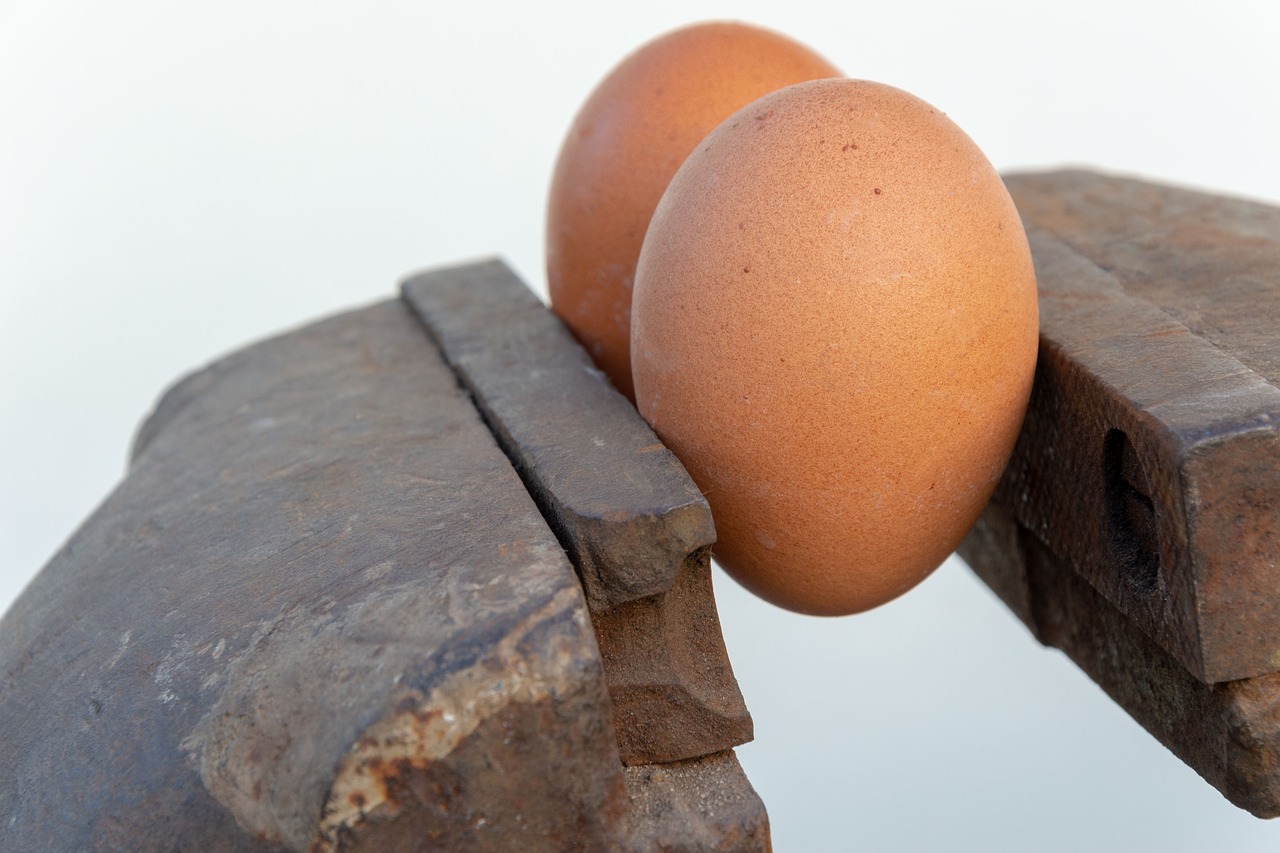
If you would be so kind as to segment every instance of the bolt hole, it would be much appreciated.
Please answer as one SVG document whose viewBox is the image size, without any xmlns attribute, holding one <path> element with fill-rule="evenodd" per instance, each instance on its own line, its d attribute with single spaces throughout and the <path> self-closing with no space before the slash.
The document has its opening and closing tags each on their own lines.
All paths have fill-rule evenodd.
<svg viewBox="0 0 1280 853">
<path fill-rule="evenodd" d="M 1122 430 L 1112 429 L 1107 433 L 1104 443 L 1104 471 L 1108 528 L 1113 551 L 1122 569 L 1125 581 L 1133 592 L 1149 596 L 1159 583 L 1159 543 L 1155 504 L 1152 498 L 1149 480 L 1128 437 Z"/>
</svg>

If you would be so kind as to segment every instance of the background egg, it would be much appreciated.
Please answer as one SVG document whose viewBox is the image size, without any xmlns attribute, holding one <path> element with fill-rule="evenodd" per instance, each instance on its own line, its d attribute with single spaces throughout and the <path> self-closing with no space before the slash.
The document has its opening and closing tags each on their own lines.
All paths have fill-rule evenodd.
<svg viewBox="0 0 1280 853">
<path fill-rule="evenodd" d="M 736 112 L 712 133 L 676 174 L 654 215 L 640 258 L 633 305 L 633 368 L 639 409 L 692 473 L 712 506 L 719 537 L 714 554 L 731 576 L 766 599 L 799 612 L 834 615 L 866 610 L 907 591 L 941 563 L 972 525 L 1002 472 L 1023 417 L 1036 359 L 1038 320 L 1034 273 L 1024 230 L 1000 178 L 974 143 L 944 115 L 912 95 L 885 85 L 853 80 L 820 80 L 777 91 Z"/>
<path fill-rule="evenodd" d="M 625 59 L 597 87 L 574 120 L 558 157 L 549 197 L 546 250 L 549 293 L 552 305 L 618 389 L 633 399 L 629 352 L 631 294 L 637 258 L 651 215 L 671 177 L 702 138 L 731 113 L 760 96 L 796 82 L 841 75 L 831 64 L 804 46 L 775 33 L 739 23 L 713 22 L 680 29 L 650 42 Z"/>
</svg>

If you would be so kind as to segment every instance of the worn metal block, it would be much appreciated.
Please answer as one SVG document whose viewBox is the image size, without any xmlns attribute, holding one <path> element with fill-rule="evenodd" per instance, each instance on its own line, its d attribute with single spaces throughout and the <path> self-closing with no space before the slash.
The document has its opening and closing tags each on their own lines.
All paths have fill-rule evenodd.
<svg viewBox="0 0 1280 853">
<path fill-rule="evenodd" d="M 1043 641 L 1063 649 L 1138 720 L 1234 802 L 1261 815 L 1279 815 L 1280 685 L 1272 674 L 1280 668 L 1280 247 L 1280 208 L 1084 172 L 1058 172 L 1005 178 L 1028 229 L 1040 289 L 1041 343 L 1035 383 L 1024 427 L 991 507 L 961 548 L 961 554 Z"/>
<path fill-rule="evenodd" d="M 168 393 L 139 433 L 129 475 L 0 619 L 0 821 L 7 850 L 626 850 L 768 850 L 768 826 L 762 805 L 726 747 L 675 765 L 623 766 L 605 671 L 579 575 L 467 393 L 405 302 L 393 299 L 251 347 L 196 373 Z M 714 815 L 699 803 L 733 804 Z"/>
<path fill-rule="evenodd" d="M 1211 684 L 1280 670 L 1280 439 L 1280 209 L 1096 174 L 1071 172 L 1012 177 L 1007 182 L 1029 229 L 1041 294 L 1041 350 L 1033 400 L 1000 497 L 1022 525 L 1078 568 L 1103 595 L 1200 679 Z"/>
<path fill-rule="evenodd" d="M 637 414 L 632 404 L 610 386 L 569 332 L 502 263 L 495 261 L 423 274 L 404 283 L 403 292 L 459 376 L 579 570 L 604 660 L 622 757 L 627 764 L 676 761 L 721 751 L 752 740 L 752 723 L 729 663 L 712 594 L 709 559 L 715 533 L 709 506 L 680 463 Z"/>
</svg>

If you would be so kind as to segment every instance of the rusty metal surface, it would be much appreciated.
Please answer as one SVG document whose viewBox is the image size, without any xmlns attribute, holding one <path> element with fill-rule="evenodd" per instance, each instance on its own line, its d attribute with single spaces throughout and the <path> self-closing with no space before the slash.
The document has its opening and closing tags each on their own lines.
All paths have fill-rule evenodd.
<svg viewBox="0 0 1280 853">
<path fill-rule="evenodd" d="M 628 801 L 595 640 L 573 568 L 467 398 L 403 304 L 392 301 L 253 347 L 187 380 L 158 408 L 165 423 L 147 426 L 128 477 L 26 590 L 0 624 L 0 825 L 6 850 L 318 850 L 357 847 L 361 833 L 377 834 L 377 849 L 434 849 L 409 834 L 428 815 L 449 830 L 449 849 L 610 849 L 625 842 Z M 492 770 L 500 746 L 502 772 Z"/>
<path fill-rule="evenodd" d="M 635 821 L 632 838 L 635 850 L 657 853 L 769 853 L 771 846 L 768 825 L 762 802 L 749 784 L 732 750 L 700 758 L 660 765 L 631 766 L 625 770 Z"/>
<path fill-rule="evenodd" d="M 1280 264 L 1280 208 L 1255 202 L 1082 171 L 1019 175 L 1008 180 L 1022 215 L 1040 227 L 1062 236 L 1075 250 L 1111 274 L 1127 294 L 1156 306 L 1194 333 L 1235 358 L 1274 386 L 1280 383 L 1280 348 L 1276 340 L 1276 281 Z"/>
<path fill-rule="evenodd" d="M 731 751 L 673 765 L 624 767 L 619 755 L 604 668 L 580 582 L 574 568 L 473 404 L 402 299 L 324 321 L 234 354 L 187 378 L 168 392 L 138 432 L 129 475 L 0 619 L 0 847 L 18 850 L 221 850 L 679 851 L 768 850 L 768 817 Z M 651 596 L 615 609 L 638 608 L 640 630 L 670 640 L 669 621 L 691 638 L 715 609 L 705 575 L 680 564 L 664 607 Z"/>
<path fill-rule="evenodd" d="M 502 262 L 492 261 L 413 277 L 402 291 L 458 374 L 578 568 L 603 655 L 623 762 L 630 764 L 676 761 L 721 751 L 752 739 L 752 724 L 727 657 L 711 590 L 709 550 L 715 535 L 709 507 L 685 471 L 624 398 L 611 387 L 564 327 Z"/>
<path fill-rule="evenodd" d="M 1006 177 L 1027 226 L 1040 288 L 1041 343 L 1035 383 L 1023 431 L 993 502 L 960 548 L 961 555 L 1041 641 L 1063 650 L 1144 727 L 1237 805 L 1265 818 L 1280 815 L 1280 388 L 1280 209 L 1080 171 Z"/>
<path fill-rule="evenodd" d="M 1007 177 L 1006 181 L 1028 227 L 1041 294 L 1041 348 L 1036 380 L 1025 426 L 996 499 L 1051 552 L 1069 563 L 1114 606 L 1201 680 L 1211 684 L 1280 670 L 1280 331 L 1280 209 L 1080 171 Z"/>
<path fill-rule="evenodd" d="M 1133 718 L 1237 806 L 1263 818 L 1280 817 L 1280 673 L 1210 685 L 1200 681 L 1089 584 L 1071 565 L 1048 549 L 999 505 L 991 504 L 959 551 L 980 577 L 996 590 L 1042 642 L 1062 650 Z"/>
</svg>

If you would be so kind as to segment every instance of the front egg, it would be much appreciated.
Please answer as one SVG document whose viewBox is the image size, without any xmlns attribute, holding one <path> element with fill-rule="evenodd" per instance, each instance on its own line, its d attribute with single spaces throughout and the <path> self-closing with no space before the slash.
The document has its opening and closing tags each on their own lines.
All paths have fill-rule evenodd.
<svg viewBox="0 0 1280 853">
<path fill-rule="evenodd" d="M 842 79 L 801 83 L 763 97 L 734 114 L 709 135 L 675 175 L 655 211 L 638 262 L 632 309 L 632 367 L 639 410 L 692 474 L 712 507 L 719 538 L 713 555 L 736 580 L 769 601 L 806 614 L 839 615 L 870 609 L 916 586 L 952 552 L 975 521 L 1003 471 L 1025 412 L 1036 359 L 1038 332 L 1037 298 L 1031 255 L 1018 214 L 999 176 L 976 145 L 941 112 L 902 90 L 870 82 Z"/>
</svg>

